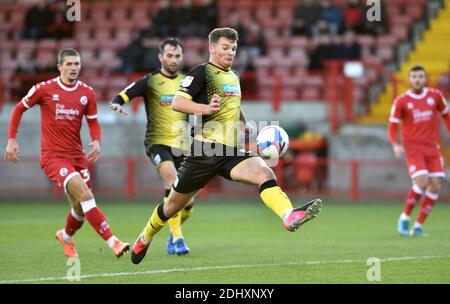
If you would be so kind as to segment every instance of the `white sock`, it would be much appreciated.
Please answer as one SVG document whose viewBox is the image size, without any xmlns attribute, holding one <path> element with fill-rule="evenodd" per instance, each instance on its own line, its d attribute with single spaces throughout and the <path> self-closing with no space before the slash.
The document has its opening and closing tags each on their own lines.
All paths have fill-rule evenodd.
<svg viewBox="0 0 450 304">
<path fill-rule="evenodd" d="M 402 211 L 400 218 L 400 220 L 409 220 L 410 218 L 411 217 L 407 215 L 403 212 Z"/>
<path fill-rule="evenodd" d="M 417 222 L 415 222 L 414 226 L 414 230 L 416 228 L 422 228 L 423 225 Z"/>
<path fill-rule="evenodd" d="M 145 235 L 142 231 L 140 238 L 143 243 L 147 245 L 150 244 L 150 243 L 152 239 L 148 240 L 145 238 Z"/>
<path fill-rule="evenodd" d="M 112 249 L 116 240 L 118 240 L 117 237 L 115 237 L 114 235 L 112 236 L 106 241 L 109 247 Z"/>
<path fill-rule="evenodd" d="M 282 217 L 283 221 L 287 219 L 293 210 L 293 208 L 288 208 L 290 209 L 286 210 Z"/>
<path fill-rule="evenodd" d="M 84 213 L 86 213 L 92 209 L 96 207 L 96 202 L 94 198 L 91 199 L 87 201 L 80 202 L 83 212 Z"/>
<path fill-rule="evenodd" d="M 65 229 L 62 229 L 62 237 L 64 241 L 64 242 L 69 243 L 72 241 L 72 237 L 68 235 L 65 231 Z"/>
</svg>

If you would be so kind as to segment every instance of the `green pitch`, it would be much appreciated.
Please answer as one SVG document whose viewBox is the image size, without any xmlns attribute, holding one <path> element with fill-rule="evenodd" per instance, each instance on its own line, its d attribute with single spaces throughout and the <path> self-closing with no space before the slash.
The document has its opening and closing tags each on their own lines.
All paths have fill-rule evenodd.
<svg viewBox="0 0 450 304">
<path fill-rule="evenodd" d="M 385 204 L 325 202 L 323 210 L 315 220 L 306 224 L 295 234 L 285 231 L 279 219 L 267 208 L 257 201 L 245 203 L 218 198 L 197 202 L 194 212 L 184 227 L 184 233 L 192 252 L 187 256 L 168 256 L 164 250 L 168 231 L 166 227 L 156 237 L 142 263 L 136 266 L 131 263 L 129 253 L 119 259 L 114 256 L 106 245 L 86 223 L 75 238 L 80 259 L 81 283 L 378 283 L 367 279 L 368 269 L 375 264 L 366 265 L 369 257 L 380 258 L 381 283 L 450 283 L 450 205 L 441 203 L 436 206 L 425 227 L 430 236 L 422 239 L 397 236 L 396 223 L 402 204 Z M 63 227 L 67 209 L 66 203 L 16 203 L 0 204 L 0 283 L 28 282 L 33 283 L 69 283 L 65 278 L 70 267 L 59 244 L 54 237 L 56 230 Z M 108 203 L 100 201 L 100 205 L 111 225 L 114 233 L 123 240 L 133 243 L 155 205 L 130 203 Z"/>
</svg>

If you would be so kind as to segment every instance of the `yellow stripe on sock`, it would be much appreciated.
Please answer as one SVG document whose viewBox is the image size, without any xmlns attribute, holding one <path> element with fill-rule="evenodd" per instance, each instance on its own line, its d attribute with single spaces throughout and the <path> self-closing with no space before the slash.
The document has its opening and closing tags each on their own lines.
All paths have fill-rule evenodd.
<svg viewBox="0 0 450 304">
<path fill-rule="evenodd" d="M 173 239 L 175 240 L 181 238 L 183 238 L 183 236 L 181 228 L 181 215 L 179 211 L 177 214 L 168 220 L 168 224 L 172 233 Z"/>
<path fill-rule="evenodd" d="M 192 215 L 194 207 L 192 206 L 189 210 L 183 209 L 182 209 L 180 213 L 181 213 L 181 224 L 182 224 Z"/>
<path fill-rule="evenodd" d="M 144 237 L 147 241 L 148 240 L 152 239 L 155 234 L 157 233 L 164 227 L 165 223 L 158 215 L 157 208 L 158 210 L 158 205 L 154 210 L 151 216 L 144 229 Z"/>
</svg>

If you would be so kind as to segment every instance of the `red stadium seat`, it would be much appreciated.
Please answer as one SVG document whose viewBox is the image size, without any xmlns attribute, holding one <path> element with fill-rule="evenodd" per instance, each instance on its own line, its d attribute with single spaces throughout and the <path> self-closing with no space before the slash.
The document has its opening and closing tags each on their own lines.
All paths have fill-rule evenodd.
<svg viewBox="0 0 450 304">
<path fill-rule="evenodd" d="M 38 46 L 37 45 L 38 50 L 42 50 L 55 51 L 57 47 L 57 43 L 56 40 L 52 39 L 43 39 L 39 41 Z"/>
<path fill-rule="evenodd" d="M 318 160 L 317 156 L 311 153 L 306 153 L 308 154 L 303 154 L 296 156 L 294 161 L 295 171 L 295 177 L 298 182 L 304 185 L 309 188 L 310 188 L 313 182 L 317 170 L 318 164 Z"/>
<path fill-rule="evenodd" d="M 57 47 L 59 50 L 67 48 L 75 48 L 77 49 L 79 47 L 75 39 L 67 38 L 69 39 L 64 39 L 60 40 L 58 45 Z"/>
<path fill-rule="evenodd" d="M 18 52 L 22 51 L 23 52 L 33 52 L 36 48 L 37 43 L 33 40 L 19 40 L 17 44 L 17 48 Z"/>
</svg>

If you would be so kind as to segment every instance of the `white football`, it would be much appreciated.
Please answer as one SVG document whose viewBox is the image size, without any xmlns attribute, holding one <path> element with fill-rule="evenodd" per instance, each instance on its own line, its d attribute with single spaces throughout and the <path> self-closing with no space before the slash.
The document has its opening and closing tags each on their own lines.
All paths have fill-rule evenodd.
<svg viewBox="0 0 450 304">
<path fill-rule="evenodd" d="M 269 159 L 277 159 L 282 156 L 287 152 L 289 144 L 289 138 L 287 134 L 284 129 L 278 126 L 274 125 L 270 125 L 263 128 L 258 134 L 256 140 L 257 147 L 258 153 L 262 158 Z"/>
</svg>

